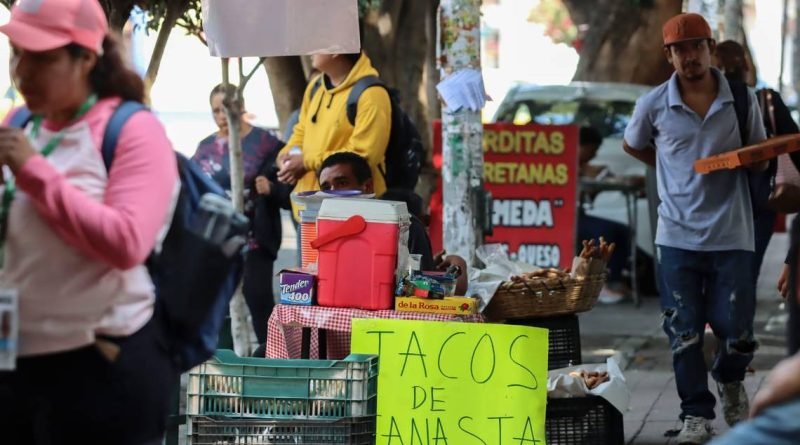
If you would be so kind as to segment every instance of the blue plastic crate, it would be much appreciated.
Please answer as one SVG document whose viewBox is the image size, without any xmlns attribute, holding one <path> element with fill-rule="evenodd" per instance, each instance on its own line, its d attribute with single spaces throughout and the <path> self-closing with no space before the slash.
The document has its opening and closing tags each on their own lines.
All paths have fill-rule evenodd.
<svg viewBox="0 0 800 445">
<path fill-rule="evenodd" d="M 378 357 L 368 355 L 351 355 L 343 360 L 291 360 L 239 357 L 231 350 L 219 350 L 213 358 L 190 371 L 187 389 L 187 415 L 230 418 L 333 420 L 351 417 L 371 416 L 376 414 Z"/>
</svg>

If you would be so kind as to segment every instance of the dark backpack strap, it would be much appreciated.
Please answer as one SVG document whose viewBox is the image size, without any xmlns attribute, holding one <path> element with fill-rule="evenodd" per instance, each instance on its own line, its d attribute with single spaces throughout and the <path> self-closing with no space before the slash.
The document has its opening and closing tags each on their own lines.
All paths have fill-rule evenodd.
<svg viewBox="0 0 800 445">
<path fill-rule="evenodd" d="M 309 100 L 311 100 L 315 95 L 321 86 L 322 82 L 323 74 L 319 75 L 314 83 L 310 92 Z"/>
<path fill-rule="evenodd" d="M 382 81 L 377 76 L 367 76 L 356 81 L 348 96 L 347 103 L 347 118 L 351 125 L 355 125 L 355 123 L 357 112 L 358 101 L 362 93 L 367 89 L 373 86 L 379 85 L 386 88 Z"/>
<path fill-rule="evenodd" d="M 108 172 L 110 170 L 116 148 L 121 132 L 126 122 L 130 119 L 132 115 L 140 111 L 147 110 L 147 107 L 141 103 L 134 101 L 124 101 L 115 109 L 107 124 L 103 138 L 101 151 L 104 163 Z"/>
<path fill-rule="evenodd" d="M 750 105 L 749 100 L 750 100 L 748 88 L 744 82 L 736 81 L 729 81 L 729 85 L 734 99 L 734 109 L 736 114 L 742 146 L 747 146 L 749 139 L 747 119 Z"/>
<path fill-rule="evenodd" d="M 8 126 L 12 128 L 17 128 L 24 129 L 32 118 L 32 114 L 30 110 L 26 107 L 22 106 L 16 110 L 9 120 Z"/>
</svg>

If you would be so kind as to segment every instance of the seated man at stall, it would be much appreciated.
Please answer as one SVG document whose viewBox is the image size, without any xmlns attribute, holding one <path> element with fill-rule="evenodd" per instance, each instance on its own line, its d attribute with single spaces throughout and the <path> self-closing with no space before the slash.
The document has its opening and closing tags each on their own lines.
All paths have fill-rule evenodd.
<svg viewBox="0 0 800 445">
<path fill-rule="evenodd" d="M 352 152 L 337 152 L 326 158 L 321 165 L 318 175 L 321 190 L 359 190 L 365 193 L 374 193 L 372 171 L 364 158 Z M 438 255 L 434 258 L 429 238 L 423 224 L 412 208 L 417 206 L 409 206 L 410 213 L 410 224 L 408 246 L 410 254 L 418 254 L 422 256 L 420 265 L 422 270 L 445 270 L 452 265 L 458 266 L 462 272 L 458 278 L 455 291 L 457 295 L 464 295 L 467 289 L 468 282 L 466 262 L 458 255 Z M 387 194 L 387 198 L 395 199 L 400 196 L 409 197 L 408 193 L 394 192 L 390 190 Z M 412 198 L 401 200 L 408 203 L 414 203 Z"/>
<path fill-rule="evenodd" d="M 628 264 L 630 250 L 630 230 L 627 226 L 615 221 L 587 214 L 586 207 L 591 208 L 596 194 L 581 192 L 578 213 L 578 240 L 598 239 L 603 236 L 606 241 L 616 243 L 616 248 L 608 263 L 608 280 L 601 293 L 599 299 L 601 303 L 611 304 L 620 302 L 629 296 L 631 291 L 624 272 L 629 267 L 635 267 Z M 579 132 L 579 174 L 581 179 L 604 180 L 610 180 L 614 176 L 607 166 L 592 163 L 604 139 L 598 130 L 589 126 L 582 126 Z M 576 243 L 577 251 L 582 247 L 580 243 Z M 636 178 L 639 180 L 643 182 L 642 178 Z"/>
</svg>

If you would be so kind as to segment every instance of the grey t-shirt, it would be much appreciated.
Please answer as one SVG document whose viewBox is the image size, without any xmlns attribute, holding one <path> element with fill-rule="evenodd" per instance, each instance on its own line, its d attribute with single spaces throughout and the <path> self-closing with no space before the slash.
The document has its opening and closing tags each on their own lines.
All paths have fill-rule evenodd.
<svg viewBox="0 0 800 445">
<path fill-rule="evenodd" d="M 742 146 L 732 94 L 727 81 L 718 70 L 711 68 L 719 83 L 718 95 L 703 120 L 683 102 L 679 89 L 677 75 L 639 99 L 624 135 L 626 143 L 634 149 L 644 149 L 654 143 L 656 150 L 657 189 L 661 203 L 658 209 L 659 218 L 656 235 L 656 244 L 695 251 L 754 250 L 753 216 L 748 183 L 749 170 L 742 168 L 717 171 L 702 175 L 695 172 L 693 166 L 695 160 L 736 149 Z M 758 103 L 754 93 L 749 91 L 748 133 L 750 145 L 766 139 Z"/>
</svg>

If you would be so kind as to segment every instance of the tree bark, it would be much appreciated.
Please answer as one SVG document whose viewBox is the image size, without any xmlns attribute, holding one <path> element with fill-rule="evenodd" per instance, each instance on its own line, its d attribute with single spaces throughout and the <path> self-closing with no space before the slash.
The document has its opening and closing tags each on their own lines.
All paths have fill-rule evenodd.
<svg viewBox="0 0 800 445">
<path fill-rule="evenodd" d="M 99 2 L 105 11 L 111 29 L 121 34 L 121 32 L 130 15 L 131 10 L 136 2 L 135 0 L 99 0 Z"/>
<path fill-rule="evenodd" d="M 435 95 L 431 98 L 427 83 L 427 77 L 423 77 L 424 66 L 428 63 L 432 63 L 435 57 L 428 30 L 429 18 L 435 23 L 435 8 L 430 0 L 395 0 L 382 2 L 380 10 L 370 12 L 362 21 L 362 47 L 380 73 L 380 77 L 390 86 L 398 90 L 402 108 L 416 124 L 428 149 L 431 139 L 430 122 L 428 111 L 432 105 L 438 107 L 438 101 Z"/>
<path fill-rule="evenodd" d="M 724 5 L 724 40 L 733 40 L 741 44 L 745 44 L 745 36 L 743 22 L 743 4 L 742 0 L 725 0 Z"/>
<path fill-rule="evenodd" d="M 661 27 L 669 18 L 681 12 L 682 0 L 654 0 L 650 6 L 632 5 L 630 1 L 612 0 L 563 0 L 569 11 L 575 25 L 588 24 L 588 29 L 584 37 L 585 44 L 581 50 L 579 63 L 573 80 L 594 81 L 625 82 L 649 85 L 656 85 L 666 80 L 672 71 L 672 67 L 667 63 L 662 50 L 663 44 Z"/>
<path fill-rule="evenodd" d="M 285 131 L 287 121 L 292 112 L 300 107 L 307 82 L 301 58 L 297 56 L 288 56 L 284 57 L 269 57 L 264 64 L 273 96 L 273 100 L 279 122 L 281 134 Z"/>
<path fill-rule="evenodd" d="M 242 150 L 240 134 L 241 124 L 241 116 L 243 112 L 242 91 L 238 88 L 233 95 L 226 93 L 223 103 L 228 124 L 228 143 L 232 202 L 237 212 L 244 213 L 244 176 Z M 252 326 L 248 321 L 250 314 L 242 293 L 240 284 L 229 305 L 231 320 L 232 337 L 234 345 L 234 349 L 239 356 L 249 356 L 250 350 L 250 341 L 254 334 Z M 229 59 L 221 58 L 223 83 L 226 87 L 229 83 Z"/>
<path fill-rule="evenodd" d="M 427 108 L 427 116 L 431 121 L 441 117 L 441 108 L 436 87 L 440 80 L 440 75 L 436 60 L 437 48 L 438 17 L 439 0 L 431 0 L 425 17 L 426 23 L 427 53 L 425 60 L 424 76 L 423 83 L 424 90 L 423 103 Z"/>
<path fill-rule="evenodd" d="M 188 4 L 188 0 L 171 0 L 166 3 L 166 14 L 160 26 L 156 42 L 148 66 L 145 78 L 146 82 L 151 85 L 155 82 L 169 37 L 177 21 L 184 13 Z"/>
<path fill-rule="evenodd" d="M 428 136 L 423 136 L 425 147 L 432 147 L 433 142 L 432 121 L 441 118 L 441 107 L 436 86 L 440 80 L 440 73 L 436 61 L 437 47 L 438 17 L 439 0 L 431 0 L 425 18 L 427 48 L 422 83 L 420 90 L 421 96 L 420 100 L 427 117 L 425 132 Z M 433 167 L 432 156 L 432 149 L 427 150 L 426 164 L 423 168 L 415 191 L 423 198 L 425 203 L 429 203 L 431 196 L 436 190 L 440 172 Z"/>
<path fill-rule="evenodd" d="M 796 94 L 800 94 L 800 1 L 795 0 L 795 13 L 793 41 L 792 58 L 793 62 L 792 73 L 792 86 Z"/>
</svg>

